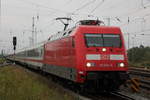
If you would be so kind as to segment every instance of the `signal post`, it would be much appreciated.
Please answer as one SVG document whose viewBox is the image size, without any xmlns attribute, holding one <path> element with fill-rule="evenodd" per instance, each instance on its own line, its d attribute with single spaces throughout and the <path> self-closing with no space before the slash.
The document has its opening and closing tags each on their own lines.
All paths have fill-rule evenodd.
<svg viewBox="0 0 150 100">
<path fill-rule="evenodd" d="M 13 38 L 13 44 L 14 56 L 14 62 L 15 60 L 15 54 L 17 42 L 17 37 L 15 35 Z"/>
</svg>

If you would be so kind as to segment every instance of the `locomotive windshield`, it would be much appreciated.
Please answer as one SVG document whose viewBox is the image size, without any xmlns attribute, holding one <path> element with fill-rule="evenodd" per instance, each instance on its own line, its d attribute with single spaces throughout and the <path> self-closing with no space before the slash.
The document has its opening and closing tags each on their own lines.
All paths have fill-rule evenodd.
<svg viewBox="0 0 150 100">
<path fill-rule="evenodd" d="M 85 39 L 87 47 L 121 47 L 121 42 L 120 35 L 116 34 L 85 34 Z"/>
</svg>

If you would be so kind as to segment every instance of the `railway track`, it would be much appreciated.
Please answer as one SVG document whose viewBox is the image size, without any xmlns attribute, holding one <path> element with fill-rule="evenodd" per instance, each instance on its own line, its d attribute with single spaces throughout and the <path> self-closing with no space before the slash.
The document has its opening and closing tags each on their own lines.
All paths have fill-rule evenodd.
<svg viewBox="0 0 150 100">
<path fill-rule="evenodd" d="M 136 77 L 140 79 L 139 82 L 140 82 L 140 86 L 142 89 L 150 91 L 150 70 L 141 69 L 137 68 L 130 68 L 129 71 L 129 75 L 130 73 L 131 77 Z"/>
<path fill-rule="evenodd" d="M 8 60 L 4 57 L 0 59 L 4 59 L 4 61 L 0 63 L 0 67 L 7 66 L 14 63 L 12 63 L 12 62 Z"/>
<path fill-rule="evenodd" d="M 1 64 L 0 63 L 0 67 L 7 66 L 13 63 L 9 62 L 5 62 Z"/>
<path fill-rule="evenodd" d="M 150 78 L 150 71 L 148 70 L 144 70 L 140 69 L 142 70 L 138 69 L 129 69 L 130 74 L 132 75 L 136 75 L 144 77 L 146 77 Z"/>
<path fill-rule="evenodd" d="M 112 92 L 111 94 L 118 97 L 122 98 L 124 100 L 136 100 L 136 99 L 130 96 L 124 94 L 120 92 Z"/>
<path fill-rule="evenodd" d="M 113 93 L 108 93 L 94 94 L 90 94 L 86 93 L 82 94 L 83 93 L 80 94 L 76 94 L 80 97 L 84 97 L 84 99 L 78 99 L 81 100 L 138 100 L 126 94 L 119 92 L 111 92 Z"/>
</svg>

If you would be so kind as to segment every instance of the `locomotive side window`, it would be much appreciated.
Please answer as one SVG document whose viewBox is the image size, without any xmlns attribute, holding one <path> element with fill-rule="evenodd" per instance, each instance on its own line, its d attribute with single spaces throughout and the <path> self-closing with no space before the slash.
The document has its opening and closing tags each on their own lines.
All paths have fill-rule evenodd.
<svg viewBox="0 0 150 100">
<path fill-rule="evenodd" d="M 121 47 L 121 42 L 120 35 L 112 34 L 104 34 L 103 36 L 104 42 L 104 46 L 107 47 Z"/>
<path fill-rule="evenodd" d="M 121 47 L 121 42 L 120 35 L 116 34 L 98 34 L 94 33 L 96 34 L 85 34 L 85 40 L 87 47 Z"/>
</svg>

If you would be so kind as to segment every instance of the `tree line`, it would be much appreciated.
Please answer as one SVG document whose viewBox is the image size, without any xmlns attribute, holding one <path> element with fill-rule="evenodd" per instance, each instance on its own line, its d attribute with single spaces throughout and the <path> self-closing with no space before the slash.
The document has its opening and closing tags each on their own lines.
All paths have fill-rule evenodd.
<svg viewBox="0 0 150 100">
<path fill-rule="evenodd" d="M 145 47 L 142 45 L 138 46 L 140 47 L 134 47 L 130 49 L 127 51 L 128 55 L 128 59 L 130 64 L 133 66 L 146 67 L 150 67 L 150 47 Z"/>
</svg>

